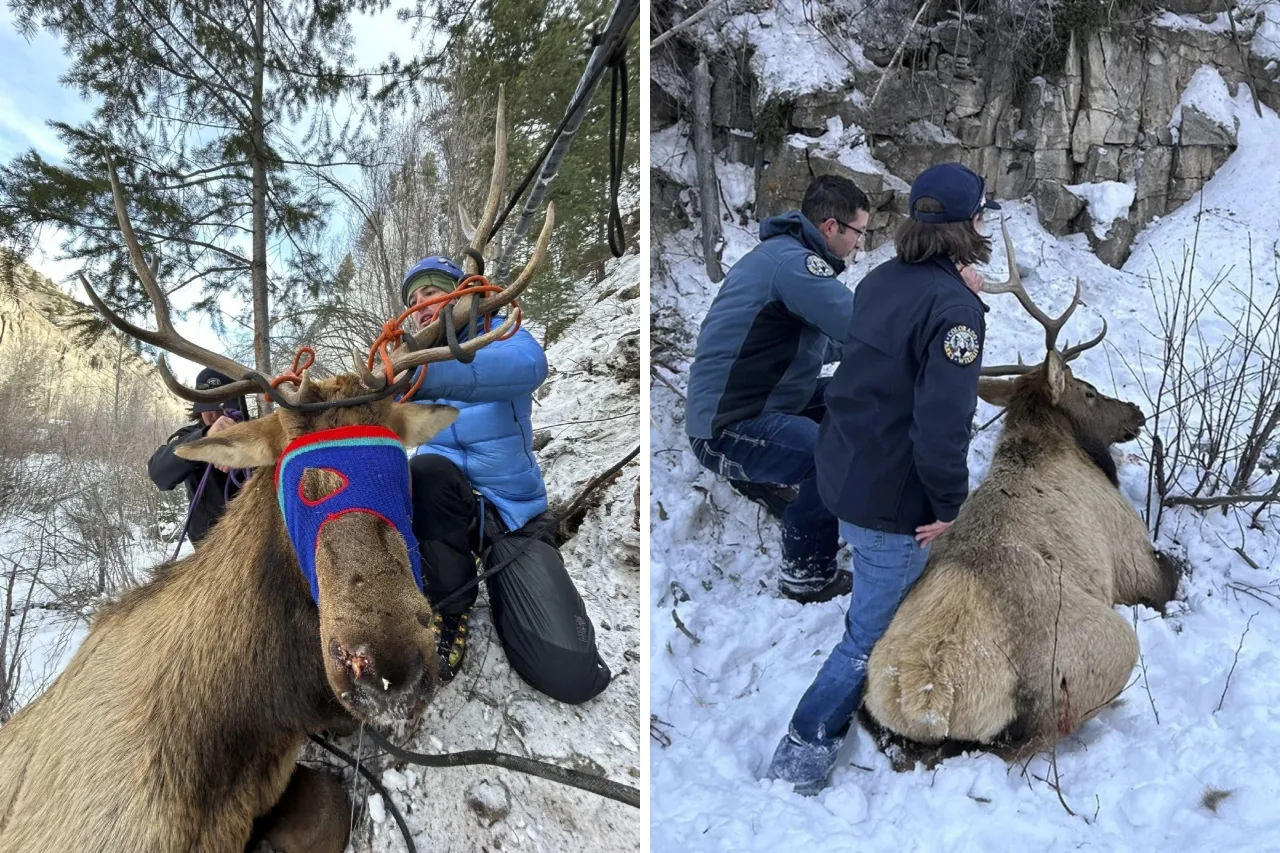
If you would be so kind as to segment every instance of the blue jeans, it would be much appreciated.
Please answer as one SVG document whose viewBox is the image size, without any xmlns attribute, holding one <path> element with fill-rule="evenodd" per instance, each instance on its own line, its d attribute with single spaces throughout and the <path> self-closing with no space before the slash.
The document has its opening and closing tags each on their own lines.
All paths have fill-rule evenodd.
<svg viewBox="0 0 1280 853">
<path fill-rule="evenodd" d="M 838 548 L 838 522 L 822 503 L 817 490 L 814 452 L 820 422 L 826 411 L 823 396 L 829 379 L 820 377 L 814 397 L 800 414 L 769 412 L 731 424 L 714 439 L 692 438 L 691 445 L 700 464 L 727 479 L 798 487 L 798 495 L 782 515 L 782 550 L 784 565 L 780 584 L 795 593 L 814 592 L 827 586 L 837 576 L 835 558 Z"/>
<path fill-rule="evenodd" d="M 838 744 L 844 737 L 862 696 L 868 657 L 874 645 L 885 633 L 894 614 L 925 568 L 930 548 L 920 546 L 911 535 L 880 532 L 840 522 L 838 530 L 853 550 L 853 589 L 843 637 L 831 653 L 796 708 L 790 726 L 791 735 L 807 743 Z"/>
</svg>

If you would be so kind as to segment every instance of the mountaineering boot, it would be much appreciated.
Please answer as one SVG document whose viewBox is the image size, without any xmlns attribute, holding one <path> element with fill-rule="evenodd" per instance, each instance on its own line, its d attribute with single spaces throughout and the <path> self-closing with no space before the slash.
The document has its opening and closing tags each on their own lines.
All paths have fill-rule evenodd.
<svg viewBox="0 0 1280 853">
<path fill-rule="evenodd" d="M 468 624 L 471 607 L 461 614 L 434 615 L 432 626 L 438 633 L 439 676 L 441 683 L 449 683 L 460 669 L 465 656 Z"/>
<path fill-rule="evenodd" d="M 795 792 L 804 796 L 814 796 L 825 788 L 836 763 L 836 757 L 841 741 L 840 737 L 811 743 L 801 738 L 791 727 L 776 749 L 770 764 L 765 774 L 765 778 L 794 783 Z"/>
<path fill-rule="evenodd" d="M 805 582 L 798 579 L 789 578 L 785 569 L 778 583 L 779 592 L 784 596 L 802 604 L 826 602 L 838 597 L 850 594 L 852 587 L 852 576 L 850 572 L 842 570 L 837 571 L 835 577 L 825 585 L 817 586 L 811 581 Z"/>
<path fill-rule="evenodd" d="M 780 520 L 784 512 L 797 495 L 797 489 L 793 487 L 751 482 L 751 481 L 730 479 L 729 483 L 738 492 L 750 500 L 764 507 L 775 519 Z"/>
</svg>

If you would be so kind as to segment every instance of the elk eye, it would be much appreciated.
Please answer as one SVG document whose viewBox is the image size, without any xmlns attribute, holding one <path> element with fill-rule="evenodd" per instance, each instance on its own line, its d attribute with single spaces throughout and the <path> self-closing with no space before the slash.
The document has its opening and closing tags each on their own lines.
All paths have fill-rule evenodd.
<svg viewBox="0 0 1280 853">
<path fill-rule="evenodd" d="M 346 476 L 336 470 L 328 468 L 308 468 L 300 479 L 299 484 L 299 495 L 306 506 L 316 506 L 345 489 L 349 484 Z"/>
<path fill-rule="evenodd" d="M 1085 395 L 1086 399 L 1091 400 L 1096 399 L 1096 393 L 1091 390 L 1086 390 Z"/>
</svg>

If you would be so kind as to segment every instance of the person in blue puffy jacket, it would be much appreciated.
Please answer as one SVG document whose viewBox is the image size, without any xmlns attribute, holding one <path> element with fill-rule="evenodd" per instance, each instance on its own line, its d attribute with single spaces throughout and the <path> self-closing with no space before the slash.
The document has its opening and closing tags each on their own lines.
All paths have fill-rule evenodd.
<svg viewBox="0 0 1280 853">
<path fill-rule="evenodd" d="M 457 673 L 465 653 L 467 623 L 479 586 L 454 595 L 477 575 L 477 552 L 488 569 L 525 547 L 513 563 L 486 581 L 494 623 L 511 666 L 527 683 L 557 700 L 577 704 L 598 695 L 608 684 L 612 675 L 597 651 L 592 623 L 556 547 L 553 529 L 537 536 L 549 518 L 547 492 L 532 446 L 532 395 L 549 375 L 545 352 L 530 333 L 522 328 L 509 338 L 486 345 L 467 363 L 450 361 L 428 365 L 413 401 L 451 405 L 461 412 L 451 426 L 411 452 L 413 529 L 420 548 L 425 593 L 433 606 L 440 643 L 440 675 L 447 682 Z M 434 320 L 441 304 L 425 305 L 429 298 L 454 291 L 463 271 L 447 257 L 433 256 L 419 261 L 403 278 L 401 296 L 407 307 L 422 306 L 413 316 L 421 326 Z M 466 340 L 469 329 L 459 329 L 459 340 Z"/>
</svg>

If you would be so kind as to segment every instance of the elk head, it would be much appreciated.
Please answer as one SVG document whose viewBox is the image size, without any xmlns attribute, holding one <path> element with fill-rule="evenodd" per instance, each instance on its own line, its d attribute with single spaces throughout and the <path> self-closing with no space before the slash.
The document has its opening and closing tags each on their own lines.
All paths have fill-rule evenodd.
<svg viewBox="0 0 1280 853">
<path fill-rule="evenodd" d="M 1058 412 L 1067 420 L 1081 445 L 1090 451 L 1136 438 L 1145 423 L 1145 416 L 1134 403 L 1103 395 L 1091 384 L 1074 376 L 1067 363 L 1102 341 L 1107 331 L 1105 319 L 1101 330 L 1092 340 L 1059 351 L 1056 346 L 1058 334 L 1077 306 L 1081 304 L 1079 279 L 1071 302 L 1061 315 L 1053 319 L 1036 306 L 1023 287 L 1017 266 L 1011 238 L 1003 221 L 1001 225 L 1011 273 L 1006 281 L 985 285 L 984 291 L 990 293 L 1013 293 L 1026 311 L 1044 327 L 1047 356 L 1041 365 L 1024 365 L 1019 357 L 1018 364 L 983 366 L 977 394 L 985 401 L 1007 409 L 1011 423 L 1033 413 Z"/>
<path fill-rule="evenodd" d="M 261 527 L 287 533 L 295 559 L 266 570 L 292 573 L 316 603 L 319 623 L 318 649 L 329 685 L 342 704 L 359 719 L 378 722 L 410 716 L 427 703 L 437 680 L 436 638 L 430 604 L 422 594 L 417 548 L 410 525 L 408 460 L 404 448 L 422 445 L 455 420 L 458 410 L 445 406 L 392 401 L 392 392 L 402 390 L 409 372 L 437 361 L 464 358 L 510 332 L 520 316 L 516 306 L 500 327 L 459 344 L 451 322 L 477 311 L 486 315 L 509 305 L 523 291 L 546 252 L 555 212 L 550 208 L 530 262 L 510 285 L 476 305 L 455 307 L 453 317 L 442 315 L 395 350 L 379 373 L 358 354 L 354 371 L 314 381 L 304 369 L 291 389 L 282 383 L 270 392 L 281 405 L 269 416 L 239 424 L 176 450 L 183 458 L 230 467 L 255 469 L 254 480 L 274 477 L 275 500 L 266 500 Z M 261 391 L 265 379 L 251 369 L 180 337 L 170 321 L 168 303 L 132 229 L 114 166 L 107 160 L 117 218 L 134 267 L 156 311 L 157 332 L 131 325 L 106 306 L 83 275 L 81 279 L 92 303 L 115 327 L 166 351 L 228 374 L 236 381 L 208 392 L 191 389 L 178 383 L 161 357 L 159 367 L 166 384 L 176 395 L 193 402 L 215 402 Z M 495 174 L 505 170 L 505 142 L 500 95 L 495 146 Z M 496 209 L 503 182 L 494 180 L 485 210 Z M 478 235 L 471 248 L 479 254 L 488 241 Z M 253 482 L 235 500 L 252 491 Z"/>
</svg>

